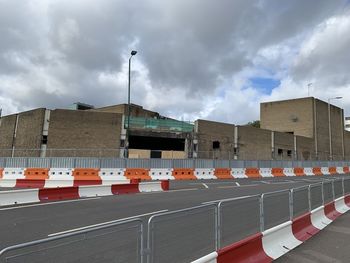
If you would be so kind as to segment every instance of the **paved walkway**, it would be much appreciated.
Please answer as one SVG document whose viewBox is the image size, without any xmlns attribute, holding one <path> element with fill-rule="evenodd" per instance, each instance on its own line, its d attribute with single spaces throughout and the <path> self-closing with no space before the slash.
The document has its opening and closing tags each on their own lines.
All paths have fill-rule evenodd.
<svg viewBox="0 0 350 263">
<path fill-rule="evenodd" d="M 310 239 L 306 242 L 276 261 L 280 263 L 284 262 L 291 263 L 344 263 L 350 262 L 350 211 L 340 217 L 315 236 Z"/>
</svg>

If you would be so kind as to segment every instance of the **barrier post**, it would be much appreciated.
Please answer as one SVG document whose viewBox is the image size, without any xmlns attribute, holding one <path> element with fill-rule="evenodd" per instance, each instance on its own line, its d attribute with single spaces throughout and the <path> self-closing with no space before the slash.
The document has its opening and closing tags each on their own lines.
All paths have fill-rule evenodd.
<svg viewBox="0 0 350 263">
<path fill-rule="evenodd" d="M 342 194 L 343 192 L 342 196 L 345 197 L 345 191 L 344 182 L 344 178 L 342 178 Z"/>
<path fill-rule="evenodd" d="M 293 213 L 294 215 L 293 210 L 294 203 L 293 201 L 294 189 L 290 189 L 289 194 L 289 207 L 290 217 L 290 221 L 294 220 L 293 219 Z"/>
<path fill-rule="evenodd" d="M 324 183 L 322 182 L 321 184 L 322 188 L 321 186 L 322 197 L 322 201 L 323 207 L 325 205 L 324 194 Z"/>
<path fill-rule="evenodd" d="M 215 245 L 216 251 L 218 251 L 220 247 L 220 236 L 219 232 L 220 226 L 219 209 L 217 204 L 215 207 Z"/>
<path fill-rule="evenodd" d="M 264 232 L 265 229 L 264 222 L 265 224 L 264 219 L 264 203 L 263 198 L 264 200 L 264 195 L 263 193 L 260 197 L 260 232 Z"/>
<path fill-rule="evenodd" d="M 334 181 L 333 179 L 331 183 L 332 187 L 332 191 L 333 201 L 335 200 L 335 192 L 334 185 Z"/>
<path fill-rule="evenodd" d="M 309 207 L 309 211 L 310 213 L 312 209 L 311 202 L 311 185 L 308 185 L 308 201 Z"/>
<path fill-rule="evenodd" d="M 221 219 L 222 221 L 221 214 L 221 207 L 222 201 L 220 201 L 217 206 L 217 222 L 216 226 L 217 236 L 217 246 L 216 250 L 220 249 L 221 247 Z"/>
</svg>

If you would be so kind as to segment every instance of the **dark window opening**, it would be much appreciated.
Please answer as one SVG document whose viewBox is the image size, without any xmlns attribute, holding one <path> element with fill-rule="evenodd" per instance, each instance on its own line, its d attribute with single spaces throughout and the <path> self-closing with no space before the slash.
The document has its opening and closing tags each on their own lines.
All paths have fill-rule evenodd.
<svg viewBox="0 0 350 263">
<path fill-rule="evenodd" d="M 48 140 L 48 136 L 47 135 L 43 135 L 42 138 L 42 144 L 47 145 Z"/>
<path fill-rule="evenodd" d="M 185 139 L 177 138 L 162 138 L 158 137 L 138 136 L 129 136 L 129 148 L 132 149 L 138 149 L 155 150 L 176 151 L 184 151 L 185 149 Z"/>
<path fill-rule="evenodd" d="M 220 142 L 218 141 L 213 141 L 212 146 L 213 149 L 219 149 L 220 147 Z"/>
<path fill-rule="evenodd" d="M 151 151 L 151 158 L 161 158 L 162 154 L 162 152 L 160 151 Z"/>
<path fill-rule="evenodd" d="M 193 147 L 193 149 L 196 153 L 197 149 L 197 144 L 194 144 Z"/>
<path fill-rule="evenodd" d="M 294 135 L 294 132 L 292 131 L 288 132 L 286 132 L 286 133 Z"/>
<path fill-rule="evenodd" d="M 292 157 L 292 150 L 287 150 L 287 155 L 288 157 Z"/>
<path fill-rule="evenodd" d="M 121 140 L 120 141 L 120 147 L 125 147 L 125 140 L 123 139 Z"/>
<path fill-rule="evenodd" d="M 235 156 L 238 152 L 238 148 L 236 147 L 234 147 L 234 154 Z"/>
<path fill-rule="evenodd" d="M 278 149 L 278 155 L 283 155 L 283 149 Z"/>
</svg>

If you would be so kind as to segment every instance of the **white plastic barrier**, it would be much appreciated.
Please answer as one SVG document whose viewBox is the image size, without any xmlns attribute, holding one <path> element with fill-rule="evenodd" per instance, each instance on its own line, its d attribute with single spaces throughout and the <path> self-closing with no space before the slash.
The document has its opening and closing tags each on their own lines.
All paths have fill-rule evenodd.
<svg viewBox="0 0 350 263">
<path fill-rule="evenodd" d="M 344 172 L 344 168 L 342 167 L 336 167 L 336 170 L 337 174 L 346 174 Z"/>
<path fill-rule="evenodd" d="M 344 197 L 341 197 L 339 198 L 334 201 L 335 205 L 335 207 L 336 211 L 342 214 L 350 210 L 350 207 L 347 206 L 345 202 Z"/>
<path fill-rule="evenodd" d="M 273 177 L 272 170 L 272 168 L 260 168 L 259 170 L 262 177 Z"/>
<path fill-rule="evenodd" d="M 217 178 L 214 174 L 215 169 L 211 169 L 197 168 L 196 170 L 195 168 L 194 174 L 197 178 L 198 179 L 217 179 Z"/>
<path fill-rule="evenodd" d="M 0 179 L 0 187 L 14 188 L 16 185 L 17 180 L 15 179 Z"/>
<path fill-rule="evenodd" d="M 124 176 L 125 172 L 125 169 L 121 168 L 101 168 L 98 174 L 102 181 L 102 183 L 103 185 L 120 184 L 124 181 L 127 183 L 131 182 Z"/>
<path fill-rule="evenodd" d="M 248 177 L 245 173 L 245 168 L 232 168 L 231 171 L 231 175 L 235 178 L 248 178 Z"/>
<path fill-rule="evenodd" d="M 25 190 L 18 190 L 4 191 L 0 191 L 0 206 L 29 203 L 39 202 L 39 196 L 38 189 L 27 189 Z"/>
<path fill-rule="evenodd" d="M 324 206 L 321 206 L 311 211 L 311 221 L 313 226 L 321 230 L 331 223 L 333 221 L 326 217 L 324 210 Z"/>
<path fill-rule="evenodd" d="M 304 168 L 304 172 L 306 176 L 314 176 L 315 174 L 313 172 L 313 168 L 307 167 L 308 168 Z"/>
<path fill-rule="evenodd" d="M 49 179 L 45 180 L 45 183 L 44 188 L 48 188 L 65 187 L 70 187 L 74 185 L 73 169 L 67 168 L 51 168 L 49 171 Z"/>
<path fill-rule="evenodd" d="M 24 176 L 25 168 L 4 168 L 3 173 L 3 179 L 25 179 L 25 174 Z"/>
<path fill-rule="evenodd" d="M 284 167 L 283 172 L 286 176 L 295 176 L 294 169 L 292 168 L 285 168 Z"/>
<path fill-rule="evenodd" d="M 149 174 L 153 181 L 154 180 L 175 180 L 175 179 L 172 175 L 172 170 L 174 169 L 166 169 L 168 168 L 160 169 L 152 169 L 154 168 L 150 169 Z"/>
<path fill-rule="evenodd" d="M 217 263 L 218 254 L 217 252 L 213 252 L 201 258 L 191 262 L 192 263 Z"/>
<path fill-rule="evenodd" d="M 324 175 L 330 175 L 329 168 L 327 167 L 321 167 L 321 173 Z"/>
<path fill-rule="evenodd" d="M 161 182 L 142 182 L 140 183 L 139 184 L 139 192 L 151 192 L 155 191 L 160 192 L 158 191 L 163 191 L 162 187 L 161 186 Z"/>
<path fill-rule="evenodd" d="M 80 186 L 79 189 L 79 196 L 82 197 L 87 197 L 102 196 L 106 196 L 113 195 L 112 191 L 111 190 L 111 186 L 109 185 L 102 185 L 100 186 Z"/>
<path fill-rule="evenodd" d="M 270 258 L 276 259 L 288 252 L 302 243 L 300 240 L 296 239 L 293 233 L 292 228 L 292 223 L 293 222 L 289 221 L 269 229 L 263 232 L 262 243 L 265 252 Z"/>
</svg>

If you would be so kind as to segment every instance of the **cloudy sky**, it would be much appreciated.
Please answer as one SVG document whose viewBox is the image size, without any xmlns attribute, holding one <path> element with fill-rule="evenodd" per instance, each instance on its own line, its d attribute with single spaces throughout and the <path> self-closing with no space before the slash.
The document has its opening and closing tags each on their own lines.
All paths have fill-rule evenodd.
<svg viewBox="0 0 350 263">
<path fill-rule="evenodd" d="M 206 119 L 242 124 L 259 118 L 259 102 L 308 96 L 307 84 L 311 82 L 310 95 L 326 100 L 330 97 L 341 96 L 345 98 L 333 103 L 345 109 L 346 114 L 350 116 L 350 6 L 348 0 L 152 0 L 0 0 L 0 108 L 7 114 L 39 107 L 53 108 L 66 108 L 74 102 L 78 101 L 100 106 L 123 103 L 127 102 L 127 84 L 128 62 L 130 51 L 134 49 L 139 53 L 132 59 L 132 102 L 165 115 L 185 120 Z"/>
</svg>

